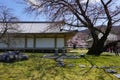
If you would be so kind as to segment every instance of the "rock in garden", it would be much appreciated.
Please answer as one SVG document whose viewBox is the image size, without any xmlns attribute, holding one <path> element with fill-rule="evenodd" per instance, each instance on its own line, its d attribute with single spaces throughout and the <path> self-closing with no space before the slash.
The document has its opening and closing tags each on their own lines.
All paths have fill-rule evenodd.
<svg viewBox="0 0 120 80">
<path fill-rule="evenodd" d="M 64 65 L 64 61 L 63 58 L 60 57 L 60 58 L 55 59 L 57 66 L 62 67 L 64 67 L 65 63 Z"/>
<path fill-rule="evenodd" d="M 109 69 L 111 67 L 105 66 L 101 66 L 101 68 L 105 69 Z"/>
<path fill-rule="evenodd" d="M 80 54 L 80 57 L 85 57 L 85 55 L 84 54 Z"/>
<path fill-rule="evenodd" d="M 23 54 L 19 51 L 6 51 L 8 52 L 4 52 L 4 53 L 0 55 L 0 62 L 12 62 L 16 61 L 27 60 L 28 58 L 28 56 L 24 54 Z"/>
<path fill-rule="evenodd" d="M 117 71 L 110 69 L 106 69 L 104 70 L 108 73 L 113 73 L 111 74 L 117 73 Z"/>
<path fill-rule="evenodd" d="M 80 64 L 82 65 L 79 65 L 80 68 L 85 68 L 87 66 Z"/>
<path fill-rule="evenodd" d="M 70 67 L 74 67 L 76 65 L 74 64 L 69 64 L 66 66 Z"/>
<path fill-rule="evenodd" d="M 119 79 L 120 79 L 120 74 L 112 74 L 115 76 Z"/>
</svg>

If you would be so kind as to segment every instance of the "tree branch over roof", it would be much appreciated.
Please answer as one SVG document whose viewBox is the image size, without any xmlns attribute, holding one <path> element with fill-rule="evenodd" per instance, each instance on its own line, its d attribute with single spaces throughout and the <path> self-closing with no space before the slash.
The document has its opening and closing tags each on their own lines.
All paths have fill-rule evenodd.
<svg viewBox="0 0 120 80">
<path fill-rule="evenodd" d="M 0 23 L 1 21 L 0 26 L 0 31 L 1 35 L 0 33 L 0 38 L 1 40 L 3 36 L 4 37 L 5 34 L 8 33 L 9 30 L 16 30 L 17 32 L 18 28 L 17 26 L 19 25 L 14 25 L 17 23 L 9 23 L 7 22 L 14 21 L 18 21 L 18 18 L 14 16 L 11 12 L 11 9 L 6 7 L 7 6 L 0 6 Z"/>
<path fill-rule="evenodd" d="M 117 5 L 118 3 L 115 5 L 114 6 L 113 2 L 116 3 L 116 1 L 110 0 L 101 0 L 98 2 L 90 2 L 93 0 L 38 0 L 39 4 L 40 4 L 40 8 L 39 10 L 36 4 L 36 7 L 31 5 L 27 6 L 30 8 L 34 8 L 35 11 L 47 13 L 44 15 L 48 15 L 49 18 L 50 16 L 50 20 L 52 20 L 57 21 L 62 20 L 66 23 L 65 24 L 69 25 L 68 28 L 71 28 L 71 26 L 78 27 L 83 27 L 88 28 L 93 38 L 93 44 L 89 52 L 87 53 L 95 54 L 99 52 L 95 52 L 94 48 L 95 49 L 100 52 L 101 52 L 105 42 L 112 28 L 113 24 L 113 23 L 117 23 L 119 20 L 120 6 L 118 6 Z M 104 32 L 97 28 L 95 27 L 99 25 L 97 24 L 107 26 L 106 30 Z M 102 33 L 103 34 L 103 38 L 102 36 L 100 40 L 98 37 L 98 32 Z M 25 0 L 27 4 L 29 0 Z M 100 46 L 98 48 L 98 45 L 102 45 Z M 36 1 L 38 1 L 37 0 L 33 0 Z M 115 8 L 116 6 L 118 7 L 116 8 Z"/>
</svg>

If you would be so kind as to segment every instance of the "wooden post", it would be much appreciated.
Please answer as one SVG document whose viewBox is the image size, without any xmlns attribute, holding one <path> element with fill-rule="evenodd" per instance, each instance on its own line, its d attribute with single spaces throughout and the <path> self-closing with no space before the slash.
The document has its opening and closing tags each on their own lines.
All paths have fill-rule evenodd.
<svg viewBox="0 0 120 80">
<path fill-rule="evenodd" d="M 57 36 L 55 34 L 55 50 L 57 47 Z"/>
<path fill-rule="evenodd" d="M 36 47 L 36 35 L 34 33 L 33 37 L 34 41 L 33 39 L 33 53 Z"/>
<path fill-rule="evenodd" d="M 27 38 L 26 34 L 24 34 L 25 40 L 25 50 L 27 47 Z"/>
<path fill-rule="evenodd" d="M 67 43 L 66 38 L 66 34 L 64 34 L 64 47 L 66 47 L 66 41 Z"/>
<path fill-rule="evenodd" d="M 8 43 L 7 47 L 9 50 L 10 47 L 10 43 L 11 39 L 10 41 L 10 35 L 8 33 Z"/>
</svg>

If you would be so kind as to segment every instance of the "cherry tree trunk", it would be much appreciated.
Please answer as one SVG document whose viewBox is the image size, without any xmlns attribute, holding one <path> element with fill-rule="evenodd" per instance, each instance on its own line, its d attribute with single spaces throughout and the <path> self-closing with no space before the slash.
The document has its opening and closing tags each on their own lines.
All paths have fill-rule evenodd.
<svg viewBox="0 0 120 80">
<path fill-rule="evenodd" d="M 93 42 L 93 43 L 90 49 L 88 50 L 87 55 L 91 55 L 100 56 L 103 51 L 104 53 L 104 45 L 105 41 L 104 40 L 100 40 L 96 42 Z"/>
</svg>

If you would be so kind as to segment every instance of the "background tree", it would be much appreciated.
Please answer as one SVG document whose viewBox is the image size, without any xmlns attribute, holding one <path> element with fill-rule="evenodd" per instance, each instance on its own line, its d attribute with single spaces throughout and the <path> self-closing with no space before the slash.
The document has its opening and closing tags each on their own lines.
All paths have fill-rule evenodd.
<svg viewBox="0 0 120 80">
<path fill-rule="evenodd" d="M 18 24 L 14 22 L 18 21 L 18 18 L 13 15 L 12 13 L 12 9 L 8 8 L 5 6 L 0 6 L 0 43 L 4 43 L 8 45 L 9 45 L 9 42 L 13 40 L 11 40 L 12 38 L 13 37 L 9 37 L 9 33 L 18 32 L 19 31 L 18 26 Z"/>
<path fill-rule="evenodd" d="M 87 53 L 87 54 L 92 55 L 94 55 L 99 56 L 104 50 L 105 45 L 104 44 L 110 32 L 113 25 L 118 24 L 119 21 L 120 23 L 120 6 L 119 2 L 120 0 L 115 0 L 117 1 L 111 0 L 24 0 L 27 4 L 29 6 L 25 9 L 30 12 L 34 12 L 38 15 L 42 13 L 43 13 L 48 16 L 50 20 L 55 21 L 62 20 L 65 25 L 68 25 L 68 28 L 71 29 L 71 27 L 75 27 L 73 28 L 79 27 L 77 28 L 83 27 L 88 28 L 91 34 L 93 39 L 93 43 L 91 47 Z M 100 26 L 104 25 L 106 26 L 105 31 L 103 31 L 96 27 L 96 26 L 100 25 Z M 100 38 L 98 38 L 98 34 L 101 33 L 104 35 Z"/>
</svg>

